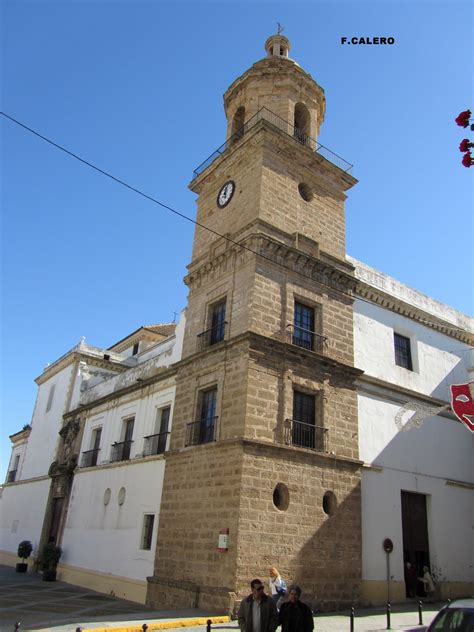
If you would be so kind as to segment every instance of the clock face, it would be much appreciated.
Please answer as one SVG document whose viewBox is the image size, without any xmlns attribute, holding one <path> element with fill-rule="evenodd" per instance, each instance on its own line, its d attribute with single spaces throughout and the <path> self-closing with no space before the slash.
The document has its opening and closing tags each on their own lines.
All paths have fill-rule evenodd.
<svg viewBox="0 0 474 632">
<path fill-rule="evenodd" d="M 231 200 L 235 190 L 235 184 L 233 180 L 228 180 L 222 187 L 219 192 L 217 199 L 217 204 L 219 208 L 225 207 Z"/>
</svg>

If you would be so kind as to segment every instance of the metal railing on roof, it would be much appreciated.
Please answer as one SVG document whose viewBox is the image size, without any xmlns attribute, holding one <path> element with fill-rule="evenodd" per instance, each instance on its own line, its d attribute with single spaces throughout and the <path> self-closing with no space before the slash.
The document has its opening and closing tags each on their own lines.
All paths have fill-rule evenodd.
<svg viewBox="0 0 474 632">
<path fill-rule="evenodd" d="M 280 117 L 267 108 L 263 107 L 253 116 L 238 130 L 218 148 L 202 163 L 194 170 L 193 175 L 195 178 L 199 175 L 230 147 L 238 141 L 253 127 L 260 121 L 264 120 L 285 133 L 299 143 L 309 147 L 316 153 L 322 156 L 337 167 L 345 172 L 349 172 L 352 169 L 353 165 L 326 147 L 307 135 L 301 130 Z"/>
</svg>

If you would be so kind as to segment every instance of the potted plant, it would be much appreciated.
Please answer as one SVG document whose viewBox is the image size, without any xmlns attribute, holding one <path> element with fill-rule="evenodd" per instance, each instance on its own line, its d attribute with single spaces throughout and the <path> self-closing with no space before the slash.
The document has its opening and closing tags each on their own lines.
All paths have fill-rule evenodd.
<svg viewBox="0 0 474 632">
<path fill-rule="evenodd" d="M 30 541 L 25 540 L 19 543 L 18 550 L 18 557 L 24 561 L 16 564 L 16 572 L 23 572 L 23 573 L 27 572 L 28 565 L 25 561 L 31 554 L 33 547 Z"/>
<path fill-rule="evenodd" d="M 62 553 L 62 549 L 53 542 L 48 542 L 44 547 L 42 552 L 43 572 L 43 581 L 56 581 L 56 568 Z"/>
</svg>

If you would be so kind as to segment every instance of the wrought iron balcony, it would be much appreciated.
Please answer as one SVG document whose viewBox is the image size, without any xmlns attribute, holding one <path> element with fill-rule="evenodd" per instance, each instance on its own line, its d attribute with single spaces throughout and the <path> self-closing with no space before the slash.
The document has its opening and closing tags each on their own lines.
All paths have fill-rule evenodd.
<svg viewBox="0 0 474 632">
<path fill-rule="evenodd" d="M 327 435 L 328 429 L 323 427 L 287 418 L 285 426 L 285 443 L 290 445 L 309 448 L 319 452 L 327 452 Z"/>
<path fill-rule="evenodd" d="M 307 135 L 301 130 L 293 126 L 287 121 L 283 119 L 267 108 L 263 107 L 252 117 L 223 144 L 216 150 L 200 165 L 193 171 L 193 177 L 197 177 L 210 165 L 230 147 L 240 140 L 246 133 L 260 121 L 264 120 L 294 139 L 294 140 L 311 148 L 318 154 L 322 156 L 344 172 L 349 172 L 354 166 L 336 154 Z"/>
<path fill-rule="evenodd" d="M 113 444 L 111 453 L 110 462 L 116 462 L 128 460 L 130 459 L 131 448 L 133 441 L 130 440 L 122 442 Z"/>
<path fill-rule="evenodd" d="M 144 437 L 145 441 L 144 445 L 143 456 L 148 456 L 152 455 L 163 454 L 166 449 L 167 439 L 170 433 L 167 432 L 160 433 Z"/>
<path fill-rule="evenodd" d="M 212 442 L 216 440 L 218 416 L 207 419 L 204 419 L 188 423 L 187 425 L 186 440 L 186 446 Z"/>
<path fill-rule="evenodd" d="M 290 340 L 291 344 L 312 351 L 316 351 L 323 354 L 324 348 L 324 344 L 328 338 L 321 334 L 296 326 L 292 324 L 288 324 L 287 327 L 288 336 Z"/>
<path fill-rule="evenodd" d="M 199 350 L 201 350 L 224 340 L 225 336 L 225 331 L 227 322 L 223 322 L 216 326 L 197 335 L 198 341 L 198 346 Z"/>
<path fill-rule="evenodd" d="M 13 470 L 10 470 L 7 474 L 7 478 L 6 482 L 9 483 L 14 482 L 16 478 L 17 473 L 17 469 Z"/>
<path fill-rule="evenodd" d="M 89 450 L 82 453 L 81 463 L 80 467 L 82 468 L 96 466 L 97 464 L 98 456 L 100 448 Z"/>
</svg>

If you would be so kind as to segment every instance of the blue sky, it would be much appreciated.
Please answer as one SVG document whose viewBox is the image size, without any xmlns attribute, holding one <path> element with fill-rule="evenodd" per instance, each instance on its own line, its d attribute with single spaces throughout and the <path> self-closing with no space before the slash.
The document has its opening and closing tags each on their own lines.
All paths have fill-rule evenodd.
<svg viewBox="0 0 474 632">
<path fill-rule="evenodd" d="M 233 80 L 264 55 L 264 42 L 281 22 L 292 45 L 291 55 L 325 90 L 328 108 L 319 141 L 353 164 L 359 184 L 349 192 L 347 204 L 347 253 L 415 288 L 462 311 L 473 312 L 472 212 L 473 208 L 472 171 L 461 166 L 458 144 L 468 134 L 452 122 L 461 110 L 472 108 L 472 3 L 467 1 L 288 2 L 160 2 L 83 1 L 31 2 L 3 0 L 1 18 L 2 110 L 82 157 L 194 219 L 195 195 L 187 189 L 194 168 L 224 142 L 226 126 L 222 96 Z M 83 334 L 89 344 L 107 347 L 141 325 L 173 321 L 173 313 L 186 305 L 186 289 L 182 281 L 190 257 L 194 226 L 134 194 L 0 117 L 2 148 L 2 443 L 0 458 L 0 479 L 7 468 L 10 451 L 8 436 L 30 421 L 36 394 L 35 379 L 46 366 L 76 344 Z M 395 37 L 394 45 L 341 45 L 341 37 Z"/>
</svg>

